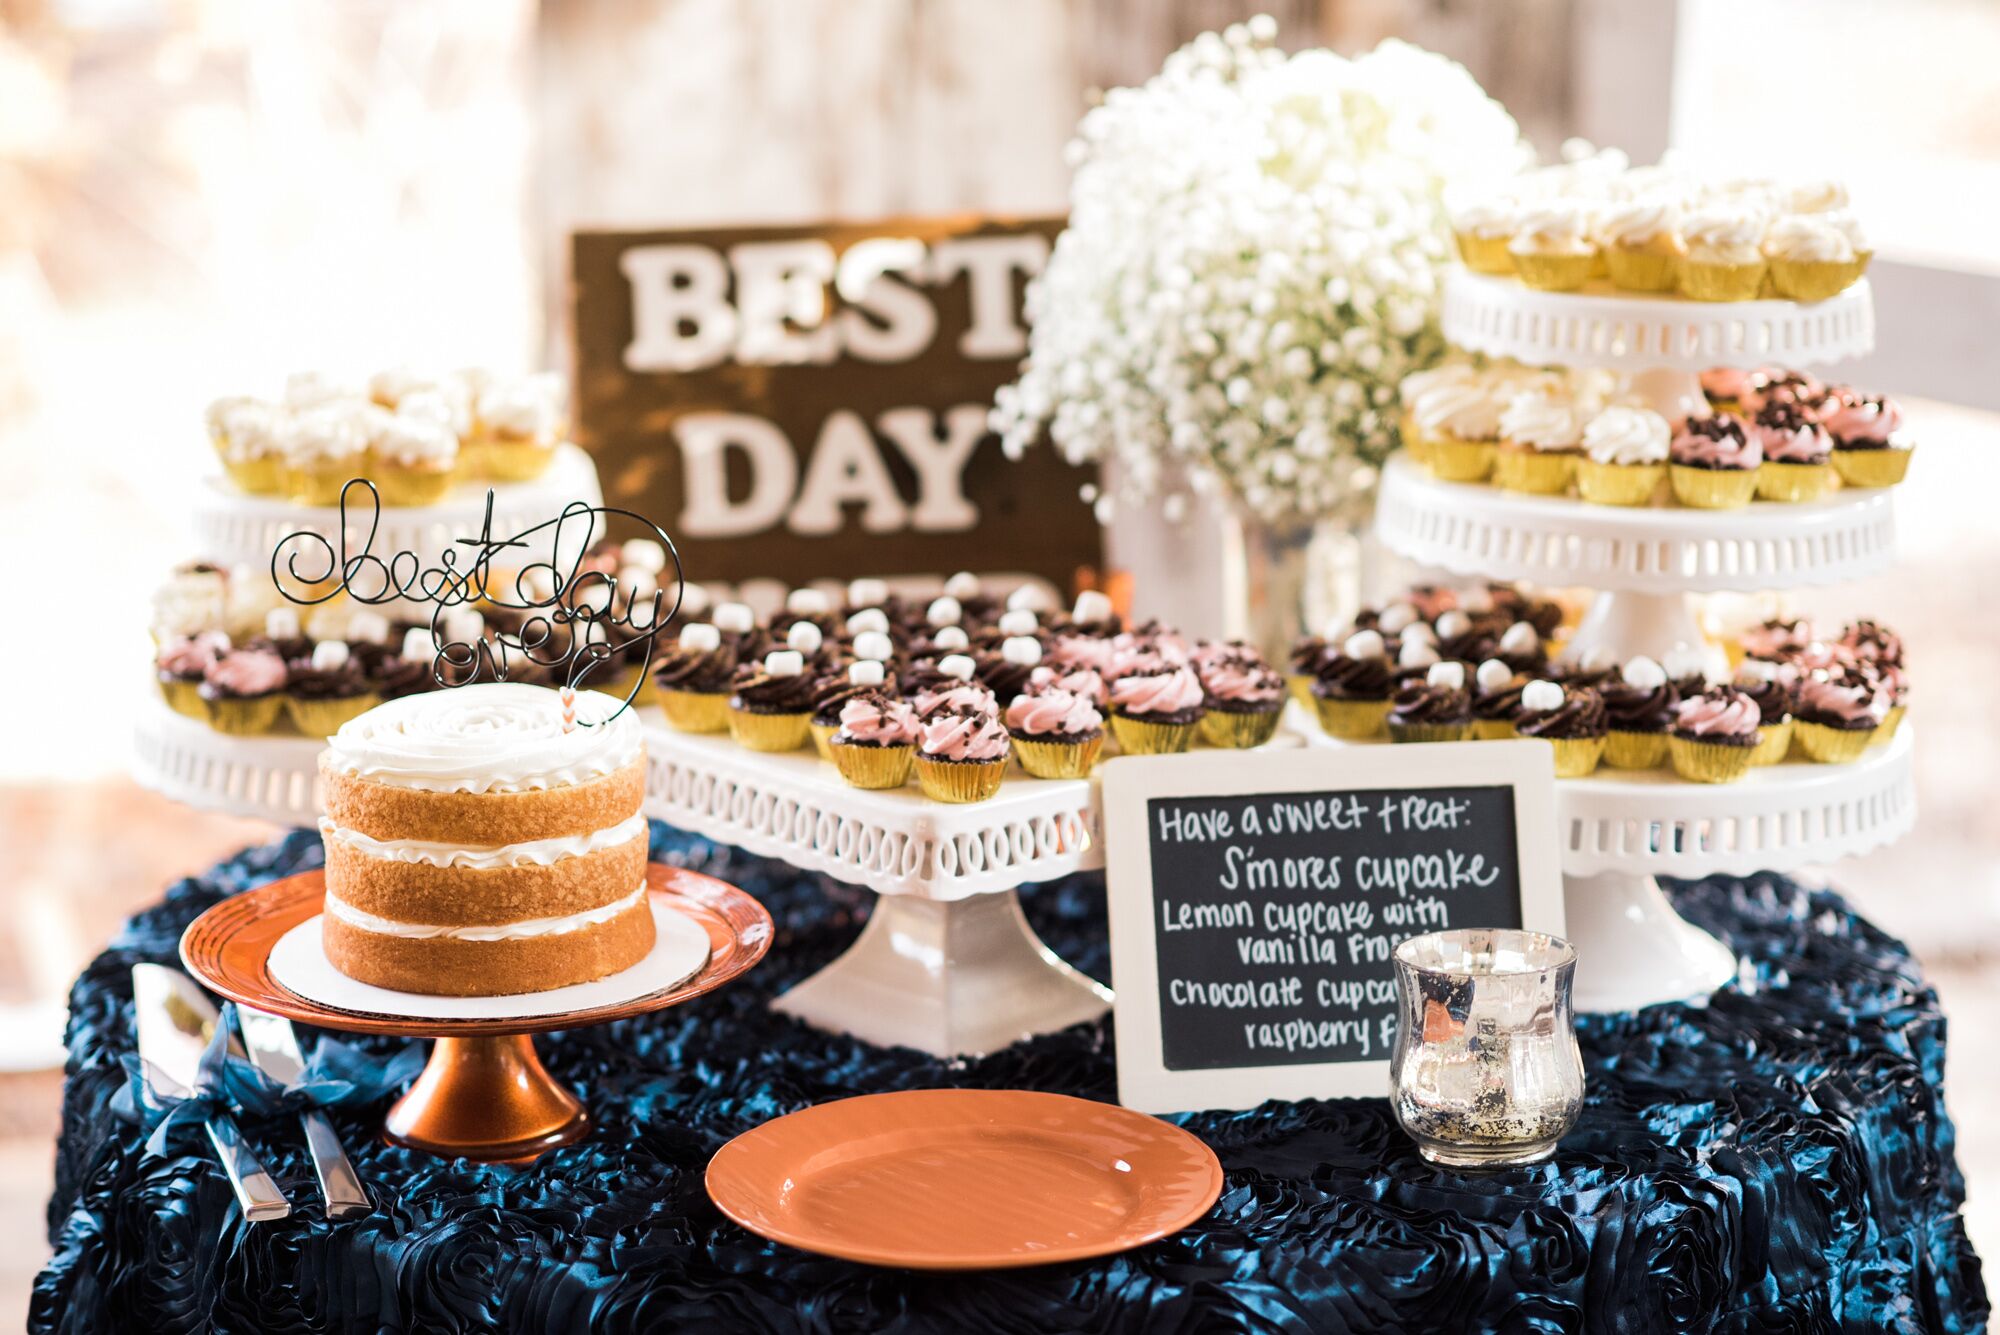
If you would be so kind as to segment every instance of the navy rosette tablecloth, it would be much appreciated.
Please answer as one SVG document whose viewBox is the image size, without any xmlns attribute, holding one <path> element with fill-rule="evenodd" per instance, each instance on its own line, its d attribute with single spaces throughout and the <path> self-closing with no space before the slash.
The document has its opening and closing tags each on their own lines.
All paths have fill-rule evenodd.
<svg viewBox="0 0 2000 1335">
<path fill-rule="evenodd" d="M 1471 1176 L 1425 1166 L 1379 1101 L 1298 1102 L 1180 1119 L 1216 1149 L 1229 1176 L 1212 1215 L 1164 1242 L 1109 1260 L 976 1275 L 925 1275 L 855 1266 L 766 1243 L 722 1219 L 702 1192 L 704 1162 L 729 1136 L 797 1107 L 861 1092 L 942 1085 L 1027 1087 L 1111 1099 L 1114 1081 L 1108 1025 L 1080 1026 L 976 1061 L 942 1061 L 820 1034 L 766 1010 L 769 996 L 820 967 L 853 938 L 870 896 L 656 827 L 656 854 L 714 871 L 763 899 L 781 928 L 771 956 L 745 980 L 680 1010 L 543 1039 L 546 1065 L 584 1094 L 599 1122 L 592 1138 L 523 1168 L 444 1161 L 379 1144 L 369 1133 L 381 1105 L 333 1114 L 381 1208 L 355 1223 L 326 1223 L 293 1121 L 246 1124 L 298 1209 L 290 1221 L 246 1226 L 198 1137 L 148 1154 L 143 1130 L 109 1111 L 133 1043 L 128 967 L 137 960 L 172 961 L 182 928 L 221 896 L 319 862 L 318 836 L 301 831 L 180 884 L 130 924 L 76 985 L 57 1190 L 48 1215 L 55 1255 L 36 1285 L 30 1325 L 40 1331 L 602 1330 L 995 1331 L 1972 1331 L 1984 1328 L 1988 1301 L 1957 1211 L 1964 1191 L 1940 1094 L 1946 1026 L 1906 951 L 1828 896 L 1775 877 L 1704 882 L 1676 891 L 1687 916 L 1724 935 L 1747 960 L 1741 981 L 1705 1007 L 1670 1006 L 1580 1021 L 1590 1092 L 1580 1123 L 1550 1164 Z M 1108 966 L 1100 878 L 1077 877 L 1026 896 L 1034 925 L 1062 955 L 1102 978 Z M 399 1041 L 362 1042 L 386 1061 Z"/>
</svg>

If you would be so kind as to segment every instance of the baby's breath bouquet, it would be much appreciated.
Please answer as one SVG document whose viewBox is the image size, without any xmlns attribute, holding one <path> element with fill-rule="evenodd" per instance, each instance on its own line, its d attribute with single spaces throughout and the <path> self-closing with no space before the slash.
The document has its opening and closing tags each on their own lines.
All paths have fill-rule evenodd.
<svg viewBox="0 0 2000 1335">
<path fill-rule="evenodd" d="M 1111 461 L 1121 499 L 1150 498 L 1181 471 L 1199 488 L 1221 483 L 1246 515 L 1276 525 L 1358 514 L 1395 439 L 1397 381 L 1442 355 L 1437 319 L 1441 272 L 1453 251 L 1443 207 L 1444 186 L 1517 172 L 1529 157 L 1514 120 L 1458 64 L 1395 40 L 1353 60 L 1320 48 L 1287 55 L 1272 45 L 1276 25 L 1266 17 L 1194 40 L 1143 87 L 1115 90 L 1085 116 L 1071 150 L 1075 169 L 1069 224 L 1026 300 L 1034 328 L 1021 379 L 998 396 L 994 425 L 1015 457 L 1043 431 L 1072 462 Z M 1113 511 L 1109 495 L 1098 500 L 1101 519 Z"/>
</svg>

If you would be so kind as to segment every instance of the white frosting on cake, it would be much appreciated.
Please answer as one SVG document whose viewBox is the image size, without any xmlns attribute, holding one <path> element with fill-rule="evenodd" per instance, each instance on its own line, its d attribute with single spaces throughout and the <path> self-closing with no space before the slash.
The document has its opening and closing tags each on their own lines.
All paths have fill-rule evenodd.
<svg viewBox="0 0 2000 1335">
<path fill-rule="evenodd" d="M 600 907 L 570 915 L 520 920 L 503 924 L 453 925 L 412 923 L 383 918 L 358 909 L 328 893 L 323 902 L 323 911 L 362 931 L 380 935 L 413 939 L 446 939 L 473 942 L 490 942 L 556 935 L 607 922 L 643 902 L 648 888 L 643 882 L 630 894 Z"/>
<path fill-rule="evenodd" d="M 525 866 L 549 866 L 568 857 L 587 856 L 647 836 L 648 829 L 645 815 L 636 813 L 627 820 L 586 834 L 565 836 L 494 846 L 469 846 L 413 839 L 380 840 L 322 818 L 319 825 L 324 839 L 342 842 L 368 858 L 386 861 L 445 867 L 492 869 Z"/>
<path fill-rule="evenodd" d="M 644 747 L 640 722 L 621 700 L 593 690 L 576 692 L 576 728 L 563 732 L 561 696 L 552 688 L 518 683 L 485 683 L 409 696 L 387 702 L 348 722 L 330 739 L 324 762 L 336 770 L 393 786 L 433 792 L 496 793 L 541 790 L 584 783 L 609 775 L 638 760 Z"/>
</svg>

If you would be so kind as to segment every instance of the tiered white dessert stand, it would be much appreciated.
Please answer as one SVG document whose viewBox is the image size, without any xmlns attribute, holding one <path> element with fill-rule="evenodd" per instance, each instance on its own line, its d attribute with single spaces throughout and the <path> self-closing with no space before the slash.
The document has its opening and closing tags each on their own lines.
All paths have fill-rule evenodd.
<svg viewBox="0 0 2000 1335">
<path fill-rule="evenodd" d="M 173 712 L 150 686 L 136 711 L 134 773 L 140 784 L 190 805 L 288 825 L 313 825 L 319 813 L 314 789 L 317 757 L 324 740 L 283 734 L 235 738 Z M 383 560 L 400 551 L 412 551 L 428 567 L 461 540 L 511 537 L 557 517 L 571 503 L 599 504 L 601 495 L 594 465 L 582 449 L 566 443 L 542 477 L 522 483 L 463 483 L 434 507 L 382 507 L 368 549 Z M 204 482 L 192 518 L 197 556 L 220 566 L 269 570 L 274 549 L 291 534 L 310 530 L 338 546 L 342 529 L 342 511 L 245 494 L 218 475 Z M 345 527 L 349 553 L 358 552 L 370 536 L 369 512 L 362 508 L 348 513 Z M 546 560 L 553 554 L 545 543 L 517 556 L 521 561 Z M 488 491 L 493 498 L 488 526 Z"/>
<path fill-rule="evenodd" d="M 1788 870 L 1867 852 L 1902 836 L 1915 820 L 1911 730 L 1907 723 L 1893 740 L 1848 766 L 1785 762 L 1721 787 L 1685 782 L 1666 772 L 1612 771 L 1558 783 L 1568 933 L 1577 945 L 1576 1004 L 1599 1012 L 1704 996 L 1736 975 L 1736 960 L 1722 943 L 1677 915 L 1654 879 Z M 1702 642 L 1685 597 L 1693 593 L 1769 591 L 1846 582 L 1876 574 L 1889 563 L 1894 545 L 1893 509 L 1887 490 L 1847 490 L 1811 504 L 1756 504 L 1736 511 L 1614 507 L 1437 480 L 1401 456 L 1384 470 L 1375 531 L 1385 546 L 1413 562 L 1457 574 L 1599 590 L 1565 652 L 1609 651 L 1617 660 Z M 1529 364 L 1608 368 L 1632 373 L 1636 389 L 1670 419 L 1703 404 L 1695 372 L 1708 367 L 1813 366 L 1867 353 L 1873 342 L 1872 304 L 1865 280 L 1828 302 L 1805 306 L 1783 301 L 1714 304 L 1604 292 L 1542 293 L 1514 281 L 1459 272 L 1448 281 L 1443 333 L 1460 348 Z"/>
</svg>

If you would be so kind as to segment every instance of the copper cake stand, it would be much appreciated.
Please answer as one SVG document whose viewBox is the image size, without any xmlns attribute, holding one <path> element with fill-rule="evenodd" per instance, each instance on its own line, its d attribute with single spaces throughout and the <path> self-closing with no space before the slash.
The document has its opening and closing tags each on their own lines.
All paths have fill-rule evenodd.
<svg viewBox="0 0 2000 1335">
<path fill-rule="evenodd" d="M 321 912 L 324 890 L 322 871 L 304 872 L 231 897 L 199 916 L 181 937 L 180 954 L 186 969 L 210 990 L 237 1003 L 318 1027 L 340 1031 L 436 1039 L 431 1055 L 419 1078 L 386 1114 L 383 1136 L 392 1143 L 446 1156 L 489 1162 L 526 1160 L 587 1136 L 592 1120 L 580 1100 L 549 1075 L 531 1042 L 533 1033 L 586 1026 L 663 1010 L 704 994 L 743 974 L 766 954 L 772 938 L 772 921 L 763 906 L 745 892 L 714 878 L 661 864 L 650 864 L 647 875 L 651 896 L 702 926 L 709 938 L 710 958 L 700 970 L 675 988 L 612 1004 L 532 1017 L 461 1019 L 403 1017 L 335 1009 L 303 998 L 278 984 L 267 967 L 272 949 L 287 932 Z"/>
</svg>

